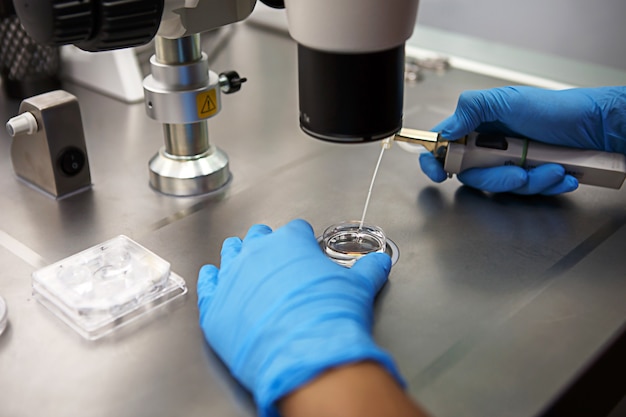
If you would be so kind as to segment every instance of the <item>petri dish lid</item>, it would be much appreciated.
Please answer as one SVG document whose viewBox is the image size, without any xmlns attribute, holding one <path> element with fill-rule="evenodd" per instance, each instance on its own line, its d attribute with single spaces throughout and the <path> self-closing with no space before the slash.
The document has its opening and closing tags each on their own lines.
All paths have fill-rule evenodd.
<svg viewBox="0 0 626 417">
<path fill-rule="evenodd" d="M 33 273 L 33 282 L 43 287 L 67 308 L 80 314 L 87 314 L 100 311 L 105 312 L 131 302 L 146 293 L 158 290 L 169 276 L 170 264 L 125 236 L 122 235 L 43 268 Z"/>
<path fill-rule="evenodd" d="M 6 303 L 4 299 L 0 296 L 0 335 L 2 334 L 6 327 L 6 326 L 8 319 L 8 311 Z"/>
<path fill-rule="evenodd" d="M 86 338 L 96 339 L 157 307 L 161 304 L 187 292 L 184 280 L 170 271 L 170 264 L 147 249 L 125 236 L 121 235 L 33 272 L 32 277 L 33 294 L 38 301 Z"/>
</svg>

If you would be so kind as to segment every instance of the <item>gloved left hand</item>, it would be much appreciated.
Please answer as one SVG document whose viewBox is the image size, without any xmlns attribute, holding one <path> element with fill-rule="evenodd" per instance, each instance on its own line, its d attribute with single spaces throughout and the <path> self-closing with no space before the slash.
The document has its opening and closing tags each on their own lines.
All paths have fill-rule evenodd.
<svg viewBox="0 0 626 417">
<path fill-rule="evenodd" d="M 349 269 L 335 264 L 321 250 L 310 225 L 303 220 L 294 220 L 274 232 L 266 225 L 252 225 L 243 241 L 235 236 L 224 240 L 221 255 L 221 270 L 212 265 L 205 265 L 200 271 L 198 281 L 198 303 L 201 327 L 208 342 L 242 384 L 253 393 L 260 416 L 278 416 L 276 401 L 314 378 L 326 369 L 344 364 L 367 360 L 376 361 L 382 365 L 401 383 L 401 378 L 390 355 L 377 346 L 371 336 L 373 301 L 376 294 L 386 281 L 392 263 L 388 255 L 381 253 L 370 254 L 360 259 Z"/>
</svg>

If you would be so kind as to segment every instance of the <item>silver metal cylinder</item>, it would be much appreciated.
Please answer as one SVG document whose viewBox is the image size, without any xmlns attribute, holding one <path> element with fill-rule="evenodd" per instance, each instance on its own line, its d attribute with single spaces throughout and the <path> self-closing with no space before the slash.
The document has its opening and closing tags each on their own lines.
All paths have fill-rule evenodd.
<svg viewBox="0 0 626 417">
<path fill-rule="evenodd" d="M 207 55 L 203 53 L 201 59 L 192 63 L 172 65 L 159 63 L 154 55 L 151 60 L 151 74 L 144 81 L 144 93 L 147 116 L 162 123 L 186 124 L 198 122 L 210 118 L 219 112 L 221 108 L 221 98 L 219 80 L 219 76 L 213 72 L 209 71 Z"/>
<path fill-rule="evenodd" d="M 226 185 L 230 179 L 230 174 L 227 155 L 209 142 L 208 124 L 207 120 L 220 110 L 219 80 L 217 75 L 209 71 L 207 55 L 200 50 L 200 34 L 176 39 L 170 39 L 158 36 L 155 40 L 155 54 L 151 60 L 152 73 L 144 81 L 146 111 L 150 117 L 163 123 L 165 145 L 149 162 L 151 186 L 162 193 L 178 196 L 188 196 L 209 193 Z"/>
<path fill-rule="evenodd" d="M 208 131 L 208 125 L 206 121 L 202 121 L 197 123 L 181 124 L 164 124 L 163 128 L 165 143 L 165 152 L 170 155 L 181 157 L 202 154 L 206 152 L 209 148 Z"/>
<path fill-rule="evenodd" d="M 170 39 L 159 36 L 155 37 L 155 56 L 160 63 L 169 64 L 174 64 L 187 63 L 199 60 L 201 56 L 200 38 L 199 34 L 189 36 L 175 39 Z"/>
<path fill-rule="evenodd" d="M 165 153 L 163 148 L 149 161 L 150 175 L 150 185 L 159 192 L 174 196 L 190 196 L 211 193 L 225 186 L 230 181 L 231 177 L 228 167 L 228 156 L 218 148 L 211 145 L 208 151 L 195 157 L 175 157 Z"/>
</svg>

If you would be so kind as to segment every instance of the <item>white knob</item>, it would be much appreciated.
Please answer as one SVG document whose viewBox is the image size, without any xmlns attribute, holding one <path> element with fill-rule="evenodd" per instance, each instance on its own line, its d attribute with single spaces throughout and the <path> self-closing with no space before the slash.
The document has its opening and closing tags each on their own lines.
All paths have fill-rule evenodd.
<svg viewBox="0 0 626 417">
<path fill-rule="evenodd" d="M 25 112 L 21 114 L 12 118 L 6 123 L 6 127 L 9 134 L 12 137 L 23 134 L 26 134 L 30 135 L 38 131 L 38 127 L 37 122 L 35 118 L 31 112 Z"/>
</svg>

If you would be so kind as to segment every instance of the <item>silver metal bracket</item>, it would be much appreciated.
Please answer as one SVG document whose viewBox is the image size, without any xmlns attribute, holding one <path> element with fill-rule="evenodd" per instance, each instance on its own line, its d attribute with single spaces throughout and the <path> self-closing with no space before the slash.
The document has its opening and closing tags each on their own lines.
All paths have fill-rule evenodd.
<svg viewBox="0 0 626 417">
<path fill-rule="evenodd" d="M 14 138 L 11 147 L 11 157 L 14 170 L 18 177 L 39 190 L 58 199 L 89 189 L 92 184 L 80 110 L 77 98 L 61 89 L 25 99 L 21 104 L 18 116 L 10 119 L 6 125 L 8 133 Z"/>
</svg>

